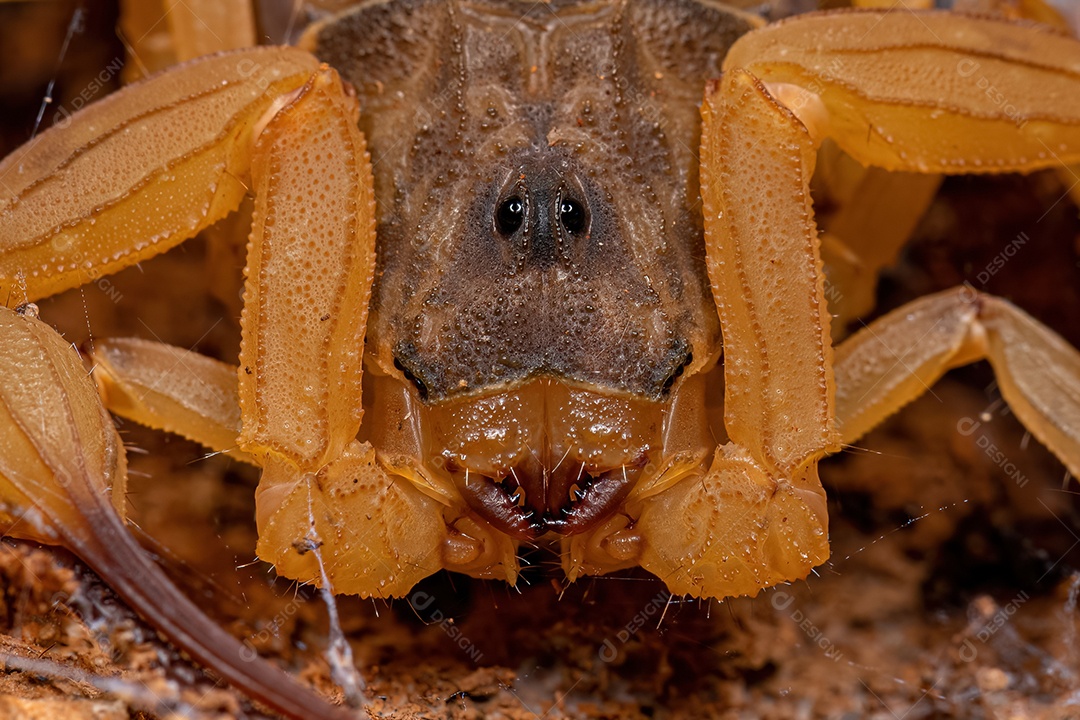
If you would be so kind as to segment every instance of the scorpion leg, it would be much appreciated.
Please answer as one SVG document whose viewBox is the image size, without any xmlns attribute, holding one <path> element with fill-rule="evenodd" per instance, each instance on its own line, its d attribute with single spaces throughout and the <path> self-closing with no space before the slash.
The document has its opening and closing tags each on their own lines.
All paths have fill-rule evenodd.
<svg viewBox="0 0 1080 720">
<path fill-rule="evenodd" d="M 46 324 L 0 306 L 0 514 L 5 534 L 67 547 L 107 580 L 120 596 L 189 655 L 242 690 L 291 718 L 343 718 L 348 716 L 256 655 L 202 613 L 150 560 L 125 527 L 123 513 L 126 466 L 122 444 L 76 352 Z"/>
<path fill-rule="evenodd" d="M 258 457 L 239 449 L 236 440 L 242 429 L 238 392 L 237 367 L 174 346 L 133 338 L 110 338 L 95 341 L 92 351 L 94 376 L 110 411 L 144 425 L 175 433 L 244 462 L 261 465 Z M 410 483 L 395 480 L 375 461 L 369 443 L 352 443 L 339 462 L 331 463 L 315 475 L 325 494 L 316 496 L 320 504 L 344 489 L 340 483 L 352 484 L 356 491 L 344 495 L 350 500 L 324 509 L 335 525 L 348 524 L 350 534 L 359 533 L 369 539 L 363 544 L 350 543 L 349 550 L 336 545 L 337 532 L 328 544 L 342 555 L 324 559 L 335 590 L 381 596 L 405 594 L 420 574 L 428 572 L 437 548 L 437 540 L 417 543 L 397 536 L 402 527 L 427 528 L 427 513 L 439 514 L 429 498 L 417 495 Z M 317 566 L 299 569 L 306 573 L 304 580 L 319 579 Z M 295 516 L 295 533 L 306 527 L 302 513 Z M 385 510 L 395 521 L 385 526 L 377 525 Z M 294 543 L 280 551 L 288 558 Z M 352 572 L 367 568 L 365 573 Z"/>
<path fill-rule="evenodd" d="M 355 102 L 344 96 L 335 72 L 318 73 L 292 105 L 272 119 L 260 135 L 253 162 L 255 218 L 249 246 L 239 381 L 242 432 L 237 443 L 264 467 L 256 499 L 260 557 L 289 577 L 331 586 L 338 592 L 384 597 L 405 594 L 418 581 L 441 568 L 445 528 L 438 503 L 403 480 L 391 478 L 376 461 L 374 447 L 356 440 L 362 417 L 361 380 L 367 312 L 374 272 L 374 204 L 369 162 L 355 116 Z"/>
<path fill-rule="evenodd" d="M 231 404 L 237 397 L 248 418 L 240 446 L 266 468 L 259 502 L 260 554 L 287 576 L 309 580 L 320 576 L 312 557 L 293 548 L 306 534 L 308 506 L 299 478 L 318 478 L 312 503 L 329 503 L 319 518 L 337 518 L 321 531 L 329 577 L 340 591 L 382 596 L 405 593 L 419 580 L 442 567 L 445 529 L 439 502 L 381 471 L 371 446 L 353 441 L 360 421 L 360 360 L 373 261 L 370 192 L 362 139 L 355 127 L 355 101 L 347 99 L 337 77 L 304 51 L 286 48 L 259 48 L 195 60 L 125 89 L 85 109 L 71 125 L 51 129 L 0 162 L 0 298 L 13 305 L 68 289 L 165 251 L 234 210 L 251 188 L 261 198 L 258 213 L 268 213 L 253 232 L 243 366 L 238 393 L 217 396 L 230 402 L 185 410 L 180 400 L 160 412 L 184 410 L 168 422 L 189 428 L 186 434 L 221 450 L 239 444 L 228 435 L 238 416 Z M 195 383 L 174 373 L 176 384 L 157 384 L 158 394 L 143 393 L 144 404 L 182 397 Z M 200 380 L 211 389 L 222 387 L 219 367 Z M 351 167 L 319 168 L 322 161 L 352 163 Z M 345 240 L 346 227 L 354 230 L 352 244 Z M 310 127 L 288 119 L 305 116 Z M 334 233 L 335 244 L 318 245 Z M 200 429 L 200 416 L 212 421 Z"/>
<path fill-rule="evenodd" d="M 937 174 L 895 173 L 871 167 L 863 170 L 856 186 L 849 195 L 841 200 L 841 207 L 830 219 L 828 229 L 821 232 L 821 248 L 826 274 L 826 295 L 833 318 L 832 325 L 834 338 L 845 336 L 848 323 L 869 313 L 875 305 L 878 275 L 883 268 L 893 264 L 933 199 L 943 177 Z"/>
<path fill-rule="evenodd" d="M 1080 353 L 1047 328 L 1005 300 L 963 287 L 918 299 L 873 322 L 839 346 L 836 353 L 837 403 L 838 420 L 844 443 L 852 443 L 891 414 L 926 391 L 948 369 L 987 358 L 994 369 L 1003 397 L 1024 425 L 1062 460 L 1072 474 L 1080 478 Z"/>
<path fill-rule="evenodd" d="M 143 424 L 171 431 L 265 468 L 257 494 L 258 554 L 284 576 L 331 586 L 338 592 L 384 597 L 407 593 L 415 583 L 443 566 L 445 527 L 438 502 L 383 470 L 371 445 L 355 441 L 361 418 L 361 364 L 374 257 L 374 237 L 370 171 L 351 102 L 345 99 L 335 74 L 320 73 L 261 130 L 251 163 L 257 218 L 250 241 L 240 369 L 175 347 L 134 339 L 98 340 L 93 350 L 96 376 L 110 410 Z"/>
<path fill-rule="evenodd" d="M 835 389 L 819 245 L 809 193 L 816 149 L 827 135 L 858 161 L 888 169 L 932 173 L 997 172 L 1037 169 L 1080 157 L 1080 44 L 1062 35 L 984 18 L 967 18 L 935 13 L 864 12 L 839 15 L 817 14 L 785 21 L 744 36 L 726 56 L 724 78 L 707 90 L 703 110 L 701 172 L 708 265 L 724 338 L 725 422 L 731 443 L 717 449 L 711 467 L 699 478 L 641 488 L 636 530 L 643 540 L 642 565 L 662 577 L 672 591 L 704 596 L 755 594 L 761 587 L 800 578 L 828 556 L 825 503 L 816 468 L 819 457 L 840 447 L 834 417 Z M 983 305 L 997 312 L 991 344 L 1005 337 L 1043 344 L 1041 357 L 1053 358 L 1056 346 L 1000 303 L 983 298 Z M 984 93 L 976 72 L 992 78 L 1011 103 L 1006 107 Z M 1029 388 L 1012 392 L 1034 409 L 1050 392 Z M 1026 359 L 1011 359 L 1005 382 L 1019 382 L 1015 372 Z M 1042 112 L 1048 96 L 1061 99 L 1051 117 Z M 1049 423 L 1039 428 L 1049 439 Z"/>
<path fill-rule="evenodd" d="M 772 26 L 735 45 L 725 66 L 747 68 L 804 123 L 818 141 L 827 135 L 859 161 L 895 170 L 950 174 L 1011 172 L 1063 167 L 1080 159 L 1080 42 L 1037 26 L 1021 26 L 995 19 L 931 13 L 870 13 L 841 16 L 820 14 Z M 837 410 L 844 441 L 854 440 L 922 391 L 947 369 L 986 357 L 994 367 L 1006 398 L 1023 422 L 1075 472 L 1080 468 L 1080 399 L 1078 354 L 1056 335 L 1007 302 L 966 288 L 921 299 L 874 323 L 838 347 L 836 362 Z M 906 352 L 900 366 L 889 348 Z M 992 77 L 994 93 L 986 91 Z"/>
<path fill-rule="evenodd" d="M 288 48 L 262 48 L 210 57 L 186 64 L 109 96 L 79 113 L 78 121 L 54 127 L 0 161 L 0 297 L 9 307 L 75 287 L 168 250 L 233 211 L 247 193 L 252 141 L 261 117 L 307 81 L 320 65 L 308 53 Z"/>
<path fill-rule="evenodd" d="M 252 0 L 186 0 L 181 3 L 167 3 L 162 0 L 122 0 L 118 30 L 128 49 L 123 75 L 126 84 L 146 75 L 187 60 L 223 51 L 251 47 L 257 44 L 257 33 Z"/>
<path fill-rule="evenodd" d="M 834 421 L 829 322 L 808 187 L 816 151 L 805 128 L 746 73 L 731 72 L 708 93 L 703 108 L 702 179 L 707 259 L 724 340 L 725 424 L 731 442 L 718 448 L 706 474 L 667 487 L 647 489 L 637 527 L 645 541 L 642 566 L 660 576 L 673 592 L 712 597 L 756 594 L 761 588 L 801 577 L 828 557 L 826 503 L 817 473 L 817 459 L 839 447 Z"/>
<path fill-rule="evenodd" d="M 236 440 L 241 430 L 237 367 L 175 346 L 134 338 L 110 338 L 96 341 L 89 351 L 94 363 L 93 374 L 104 402 L 111 412 L 146 426 L 178 434 L 214 450 L 252 464 L 258 464 L 255 458 L 239 450 Z"/>
<path fill-rule="evenodd" d="M 817 143 L 828 136 L 860 163 L 898 171 L 952 174 L 1001 173 L 1055 167 L 1080 160 L 1080 71 L 1080 42 L 1041 26 L 939 12 L 869 12 L 816 13 L 783 21 L 743 36 L 725 57 L 724 70 L 744 69 L 767 85 L 769 93 L 802 120 Z"/>
</svg>

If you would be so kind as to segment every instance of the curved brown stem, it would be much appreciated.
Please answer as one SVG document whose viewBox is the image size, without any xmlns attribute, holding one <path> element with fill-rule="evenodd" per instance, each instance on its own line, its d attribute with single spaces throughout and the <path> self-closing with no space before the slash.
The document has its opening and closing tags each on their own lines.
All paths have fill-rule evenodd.
<svg viewBox="0 0 1080 720">
<path fill-rule="evenodd" d="M 105 580 L 125 602 L 196 661 L 251 697 L 285 716 L 299 720 L 314 718 L 341 720 L 352 717 L 348 711 L 334 706 L 256 654 L 252 647 L 241 642 L 209 618 L 176 587 L 137 543 L 102 496 L 87 492 L 78 492 L 76 502 L 86 520 L 84 525 L 62 528 L 65 544 Z"/>
</svg>

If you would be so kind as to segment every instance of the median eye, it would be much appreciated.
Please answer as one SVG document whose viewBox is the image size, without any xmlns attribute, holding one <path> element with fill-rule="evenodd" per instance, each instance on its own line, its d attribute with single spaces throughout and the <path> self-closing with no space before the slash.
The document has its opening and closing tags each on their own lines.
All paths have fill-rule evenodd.
<svg viewBox="0 0 1080 720">
<path fill-rule="evenodd" d="M 565 229 L 571 233 L 576 233 L 580 232 L 585 228 L 586 220 L 585 210 L 582 204 L 575 200 L 567 198 L 560 201 L 559 208 L 559 215 L 560 221 Z"/>
<path fill-rule="evenodd" d="M 499 232 L 504 235 L 510 235 L 517 231 L 522 225 L 524 221 L 525 209 L 524 203 L 521 198 L 514 196 L 507 199 L 498 207 L 495 217 L 496 227 Z"/>
</svg>

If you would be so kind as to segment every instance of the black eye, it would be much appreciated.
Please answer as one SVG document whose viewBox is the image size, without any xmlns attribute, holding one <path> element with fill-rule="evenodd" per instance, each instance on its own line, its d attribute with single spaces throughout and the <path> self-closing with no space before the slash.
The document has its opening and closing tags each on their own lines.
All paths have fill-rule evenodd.
<svg viewBox="0 0 1080 720">
<path fill-rule="evenodd" d="M 395 367 L 402 372 L 405 378 L 415 386 L 420 396 L 421 400 L 427 400 L 429 392 L 425 383 L 405 366 L 398 358 L 394 358 L 394 363 Z"/>
<path fill-rule="evenodd" d="M 662 387 L 662 392 L 666 394 L 671 388 L 675 382 L 684 372 L 686 367 L 690 365 L 693 361 L 693 356 L 691 352 L 687 352 L 683 360 L 671 373 L 666 379 Z"/>
<path fill-rule="evenodd" d="M 517 231 L 522 225 L 524 221 L 525 206 L 521 198 L 514 196 L 504 200 L 497 210 L 495 218 L 497 230 L 504 235 L 510 235 Z"/>
<path fill-rule="evenodd" d="M 586 222 L 585 211 L 582 204 L 572 199 L 564 199 L 560 201 L 559 210 L 560 221 L 566 230 L 571 233 L 576 233 L 583 230 Z"/>
</svg>

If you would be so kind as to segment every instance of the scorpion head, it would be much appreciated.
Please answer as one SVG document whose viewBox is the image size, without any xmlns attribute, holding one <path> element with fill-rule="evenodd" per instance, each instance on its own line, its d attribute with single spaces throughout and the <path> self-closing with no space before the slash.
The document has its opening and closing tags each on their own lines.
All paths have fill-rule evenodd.
<svg viewBox="0 0 1080 720">
<path fill-rule="evenodd" d="M 701 118 L 697 109 L 706 77 L 717 75 L 726 45 L 744 29 L 736 23 L 719 33 L 691 30 L 693 46 L 712 48 L 690 64 L 658 47 L 641 28 L 667 26 L 666 16 L 633 5 L 517 4 L 479 2 L 451 6 L 418 4 L 415 11 L 428 14 L 417 32 L 446 35 L 446 52 L 436 59 L 416 43 L 393 53 L 355 54 L 401 20 L 388 6 L 324 29 L 317 47 L 355 86 L 375 171 L 378 259 L 366 348 L 364 429 L 385 463 L 446 504 L 447 525 L 466 534 L 495 533 L 499 544 L 529 542 L 549 534 L 591 547 L 633 526 L 635 499 L 692 466 L 697 469 L 717 443 L 705 418 L 703 373 L 714 367 L 720 350 L 718 320 L 708 285 L 696 173 Z M 633 543 L 580 553 L 589 567 L 633 564 Z M 467 553 L 468 561 L 445 563 L 477 574 L 478 560 Z"/>
</svg>

